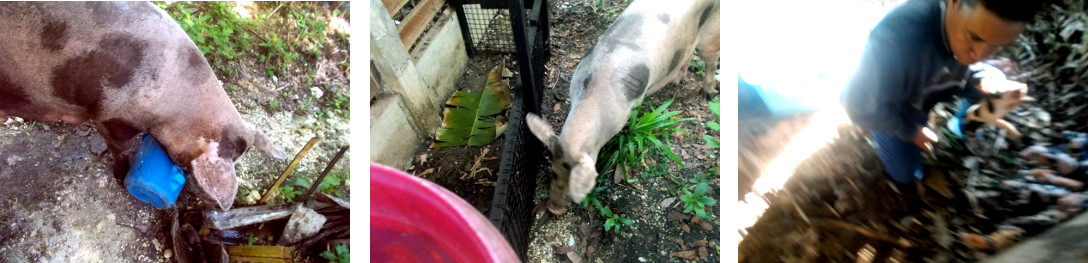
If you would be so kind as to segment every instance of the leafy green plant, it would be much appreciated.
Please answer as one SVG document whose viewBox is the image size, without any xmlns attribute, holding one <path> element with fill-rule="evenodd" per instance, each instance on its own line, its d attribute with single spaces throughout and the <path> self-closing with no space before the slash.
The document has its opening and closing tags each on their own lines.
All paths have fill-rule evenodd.
<svg viewBox="0 0 1088 263">
<path fill-rule="evenodd" d="M 708 102 L 708 107 L 715 115 L 715 116 L 720 118 L 720 107 L 719 98 L 715 98 Z M 720 148 L 719 141 L 712 136 L 708 135 L 703 135 L 701 138 L 710 146 L 714 148 Z M 706 124 L 708 128 L 715 131 L 719 131 L 720 127 L 719 123 L 714 121 L 708 121 Z"/>
<path fill-rule="evenodd" d="M 298 190 L 293 186 L 282 186 L 278 188 L 278 190 L 280 194 L 284 199 L 287 203 L 291 203 L 295 200 L 293 199 L 298 196 L 303 194 L 302 190 Z"/>
<path fill-rule="evenodd" d="M 502 71 L 505 63 L 501 63 L 492 69 L 488 76 L 483 91 L 479 92 L 455 91 L 446 103 L 446 107 L 443 112 L 442 127 L 438 128 L 435 134 L 435 142 L 431 143 L 431 148 L 467 145 L 478 146 L 489 144 L 504 132 L 507 124 L 499 124 L 493 116 L 500 113 L 512 104 L 512 95 L 507 83 L 502 78 Z"/>
<path fill-rule="evenodd" d="M 705 68 L 705 64 L 706 63 L 701 60 L 697 60 L 693 55 L 689 64 L 688 70 L 694 73 L 698 76 L 700 77 L 704 76 L 705 73 L 706 75 Z"/>
<path fill-rule="evenodd" d="M 292 51 L 282 39 L 273 32 L 269 32 L 269 39 L 262 43 L 258 44 L 258 46 L 265 48 L 266 52 L 257 55 L 260 62 L 272 62 L 272 64 L 267 67 L 266 72 L 270 77 L 278 74 L 282 74 L 287 65 L 290 65 L 294 60 L 299 58 L 298 53 Z"/>
<path fill-rule="evenodd" d="M 630 225 L 634 222 L 632 219 L 624 217 L 616 213 L 613 213 L 609 208 L 605 207 L 600 207 L 600 214 L 606 218 L 605 224 L 604 222 L 605 231 L 613 230 L 615 233 L 619 233 L 620 229 L 622 225 Z"/>
<path fill-rule="evenodd" d="M 607 186 L 599 186 L 592 189 L 586 196 L 583 200 L 581 204 L 583 208 L 587 207 L 591 204 L 593 204 L 595 208 L 599 209 L 602 205 L 598 198 L 600 194 L 603 190 L 607 189 Z"/>
<path fill-rule="evenodd" d="M 706 212 L 706 207 L 716 204 L 716 200 L 711 197 L 705 196 L 708 189 L 708 182 L 706 182 L 705 179 L 692 179 L 692 182 L 698 182 L 694 188 L 694 191 L 689 191 L 686 186 L 682 189 L 683 193 L 679 198 L 685 203 L 684 208 L 684 213 L 690 213 L 694 212 L 695 215 L 701 218 L 708 219 L 712 219 Z"/>
<path fill-rule="evenodd" d="M 673 101 L 669 100 L 650 112 L 641 115 L 637 114 L 641 111 L 642 106 L 637 107 L 631 114 L 627 126 L 618 134 L 611 139 L 602 150 L 604 158 L 599 159 L 597 165 L 598 171 L 606 171 L 613 168 L 622 170 L 625 175 L 636 166 L 646 167 L 644 160 L 645 155 L 652 149 L 660 149 L 671 159 L 683 167 L 683 163 L 679 158 L 670 148 L 671 144 L 668 134 L 671 132 L 686 133 L 677 127 L 681 122 L 695 119 L 693 118 L 674 118 L 681 110 L 665 112 L 665 110 Z M 664 142 L 658 138 L 664 138 Z"/>
<path fill-rule="evenodd" d="M 244 29 L 254 27 L 255 23 L 252 19 L 238 17 L 233 10 L 235 2 L 204 2 L 198 5 L 188 1 L 169 2 L 155 2 L 158 6 L 166 11 L 181 27 L 193 41 L 201 52 L 211 63 L 215 67 L 225 74 L 232 75 L 234 70 L 223 65 L 220 60 L 231 60 L 244 54 L 244 51 L 249 49 L 252 38 Z"/>
<path fill-rule="evenodd" d="M 339 263 L 346 263 L 350 262 L 350 255 L 348 245 L 340 244 L 335 246 L 331 249 L 321 253 L 319 256 L 326 259 L 330 260 L 330 262 Z"/>
</svg>

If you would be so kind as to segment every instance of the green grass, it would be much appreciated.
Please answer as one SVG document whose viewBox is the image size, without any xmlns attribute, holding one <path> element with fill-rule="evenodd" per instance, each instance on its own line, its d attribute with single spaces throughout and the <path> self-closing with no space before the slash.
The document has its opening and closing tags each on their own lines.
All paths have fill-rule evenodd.
<svg viewBox="0 0 1088 263">
<path fill-rule="evenodd" d="M 720 107 L 719 98 L 715 98 L 708 102 L 708 109 L 712 111 L 716 117 L 720 118 Z M 710 146 L 714 148 L 720 148 L 719 141 L 712 136 L 708 135 L 703 135 L 701 138 Z M 715 121 L 707 121 L 706 124 L 708 128 L 714 131 L 719 131 L 720 127 L 719 123 Z"/>
<path fill-rule="evenodd" d="M 675 118 L 682 111 L 664 111 L 673 101 L 669 100 L 651 111 L 640 115 L 642 106 L 637 107 L 631 114 L 627 126 L 618 134 L 611 139 L 602 150 L 602 155 L 597 164 L 598 171 L 607 171 L 613 169 L 622 169 L 626 174 L 636 167 L 647 167 L 647 164 L 643 161 L 652 148 L 663 151 L 666 157 L 674 161 L 683 168 L 684 164 L 670 148 L 669 134 L 673 132 L 687 134 L 677 127 L 681 122 L 692 120 L 695 118 Z"/>
<path fill-rule="evenodd" d="M 290 203 L 296 198 L 308 191 L 312 184 L 311 180 L 303 176 L 293 176 L 286 181 L 284 185 L 278 188 L 280 195 L 284 198 L 285 202 Z M 344 198 L 345 196 L 342 191 L 336 188 L 341 185 L 350 178 L 349 174 L 340 170 L 333 170 L 324 178 L 317 188 L 320 192 L 334 196 Z"/>
</svg>

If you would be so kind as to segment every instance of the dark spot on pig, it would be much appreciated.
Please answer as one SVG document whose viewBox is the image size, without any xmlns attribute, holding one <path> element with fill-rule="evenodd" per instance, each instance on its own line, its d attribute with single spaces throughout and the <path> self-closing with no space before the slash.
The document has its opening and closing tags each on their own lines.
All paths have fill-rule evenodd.
<svg viewBox="0 0 1088 263">
<path fill-rule="evenodd" d="M 663 23 L 668 24 L 670 20 L 669 15 L 667 14 L 663 13 L 658 15 L 658 19 Z"/>
<path fill-rule="evenodd" d="M 244 138 L 244 134 L 238 130 L 230 127 L 224 127 L 221 132 L 222 137 L 218 143 L 218 151 L 219 157 L 225 160 L 233 161 L 238 157 L 245 153 L 248 148 L 248 141 Z"/>
<path fill-rule="evenodd" d="M 48 21 L 40 33 L 41 44 L 47 49 L 54 52 L 63 49 L 68 39 L 67 31 L 69 27 L 67 23 L 55 21 Z"/>
<path fill-rule="evenodd" d="M 126 141 L 132 138 L 137 135 L 140 131 L 134 124 L 128 121 L 118 118 L 114 118 L 102 122 L 102 124 L 110 135 L 111 139 L 118 141 Z"/>
<path fill-rule="evenodd" d="M 183 45 L 182 50 L 186 57 L 188 63 L 188 67 L 185 71 L 185 79 L 189 79 L 189 84 L 195 86 L 206 82 L 208 78 L 214 76 L 211 71 L 209 66 L 204 57 L 199 51 L 198 49 L 191 47 L 187 45 Z"/>
<path fill-rule="evenodd" d="M 66 61 L 53 71 L 51 81 L 54 95 L 72 104 L 85 107 L 94 115 L 97 115 L 98 106 L 104 87 L 119 88 L 127 86 L 132 80 L 135 69 L 141 66 L 144 52 L 146 45 L 131 37 L 118 35 L 108 35 L 98 43 L 98 48 L 80 56 L 74 57 Z"/>
<path fill-rule="evenodd" d="M 634 100 L 639 98 L 644 93 L 649 77 L 649 67 L 645 64 L 639 64 L 626 73 L 622 75 L 618 82 L 623 88 L 628 100 Z"/>
<path fill-rule="evenodd" d="M 582 89 L 585 90 L 589 88 L 591 81 L 593 76 L 592 73 L 589 73 L 584 80 Z"/>
<path fill-rule="evenodd" d="M 668 68 L 670 71 L 678 69 L 676 68 L 679 64 L 680 60 L 683 56 L 683 50 L 679 48 L 676 52 L 675 50 L 672 60 L 670 61 L 669 68 Z"/>
<path fill-rule="evenodd" d="M 700 17 L 699 23 L 699 27 L 701 28 L 710 16 L 715 9 L 713 6 L 709 6 L 704 9 L 704 10 Z"/>
<path fill-rule="evenodd" d="M 25 90 L 20 86 L 15 85 L 5 72 L 0 72 L 0 109 L 7 111 L 18 110 L 28 105 L 29 103 L 29 97 Z M 14 114 L 8 113 L 14 115 Z"/>
</svg>

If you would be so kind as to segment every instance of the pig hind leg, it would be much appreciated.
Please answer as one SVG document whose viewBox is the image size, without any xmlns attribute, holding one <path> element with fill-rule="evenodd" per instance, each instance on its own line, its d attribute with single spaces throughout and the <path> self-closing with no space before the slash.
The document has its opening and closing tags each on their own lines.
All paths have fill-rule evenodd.
<svg viewBox="0 0 1088 263">
<path fill-rule="evenodd" d="M 720 18 L 717 10 L 713 10 L 709 18 L 705 21 L 700 29 L 698 42 L 696 47 L 700 57 L 704 63 L 704 91 L 709 97 L 717 94 L 715 87 L 717 83 L 714 78 L 720 56 Z"/>
</svg>

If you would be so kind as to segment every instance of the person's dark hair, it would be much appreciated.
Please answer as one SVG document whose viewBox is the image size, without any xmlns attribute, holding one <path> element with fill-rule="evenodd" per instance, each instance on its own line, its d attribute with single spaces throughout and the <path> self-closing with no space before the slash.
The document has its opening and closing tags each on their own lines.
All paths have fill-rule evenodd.
<svg viewBox="0 0 1088 263">
<path fill-rule="evenodd" d="M 1033 21 L 1037 13 L 1042 10 L 1046 1 L 1032 0 L 960 0 L 963 5 L 974 7 L 979 4 L 1002 18 L 1011 21 L 1022 22 L 1029 23 Z"/>
</svg>

